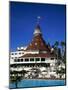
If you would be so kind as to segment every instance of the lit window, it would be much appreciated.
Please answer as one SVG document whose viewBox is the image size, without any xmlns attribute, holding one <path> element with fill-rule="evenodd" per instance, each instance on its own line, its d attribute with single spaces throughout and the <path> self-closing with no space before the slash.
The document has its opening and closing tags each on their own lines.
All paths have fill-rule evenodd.
<svg viewBox="0 0 68 90">
<path fill-rule="evenodd" d="M 37 43 L 34 44 L 37 45 Z"/>
</svg>

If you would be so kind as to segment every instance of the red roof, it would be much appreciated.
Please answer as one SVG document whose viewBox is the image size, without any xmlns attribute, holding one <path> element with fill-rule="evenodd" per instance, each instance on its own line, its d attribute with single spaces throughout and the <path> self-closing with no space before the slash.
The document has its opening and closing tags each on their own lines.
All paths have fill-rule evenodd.
<svg viewBox="0 0 68 90">
<path fill-rule="evenodd" d="M 41 58 L 46 57 L 55 57 L 54 54 L 49 53 L 51 52 L 50 48 L 46 43 L 43 38 L 40 30 L 40 26 L 37 26 L 35 30 L 34 36 L 31 43 L 30 43 L 26 49 L 26 51 L 31 50 L 29 51 L 35 50 L 39 50 L 40 53 L 38 54 L 26 54 L 21 57 L 21 58 L 28 57 L 43 57 Z M 42 53 L 41 51 L 46 51 L 46 53 Z M 40 32 L 40 33 L 39 34 L 39 32 Z"/>
<path fill-rule="evenodd" d="M 44 51 L 42 50 L 46 51 L 49 51 L 50 53 L 50 49 L 47 45 L 42 36 L 43 35 L 37 32 L 37 35 L 34 34 L 34 36 L 31 43 L 30 43 L 26 49 L 27 50 L 39 50 Z M 35 30 L 35 32 L 38 28 L 39 32 L 42 32 L 40 30 L 40 26 L 38 25 Z"/>
<path fill-rule="evenodd" d="M 55 57 L 53 53 L 53 55 L 48 53 L 43 54 L 43 53 L 39 54 L 26 54 L 21 57 L 21 58 L 28 57 L 43 57 L 41 58 L 46 57 Z"/>
<path fill-rule="evenodd" d="M 47 46 L 45 41 L 43 39 L 41 35 L 37 35 L 39 36 L 35 36 L 32 41 L 28 46 L 26 50 L 41 50 L 50 51 L 50 50 Z"/>
</svg>

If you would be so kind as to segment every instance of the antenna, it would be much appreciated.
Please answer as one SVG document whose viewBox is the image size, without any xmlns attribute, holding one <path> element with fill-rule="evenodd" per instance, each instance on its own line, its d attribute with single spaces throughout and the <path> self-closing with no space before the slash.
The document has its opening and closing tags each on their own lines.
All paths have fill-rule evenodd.
<svg viewBox="0 0 68 90">
<path fill-rule="evenodd" d="M 41 17 L 39 16 L 37 16 L 37 24 L 41 23 L 40 22 Z"/>
</svg>

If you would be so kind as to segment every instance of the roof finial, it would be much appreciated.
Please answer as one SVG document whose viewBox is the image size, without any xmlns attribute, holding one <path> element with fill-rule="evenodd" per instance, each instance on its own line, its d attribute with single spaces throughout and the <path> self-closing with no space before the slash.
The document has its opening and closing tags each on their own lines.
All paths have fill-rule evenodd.
<svg viewBox="0 0 68 90">
<path fill-rule="evenodd" d="M 37 16 L 37 24 L 39 24 L 41 17 L 39 16 Z"/>
</svg>

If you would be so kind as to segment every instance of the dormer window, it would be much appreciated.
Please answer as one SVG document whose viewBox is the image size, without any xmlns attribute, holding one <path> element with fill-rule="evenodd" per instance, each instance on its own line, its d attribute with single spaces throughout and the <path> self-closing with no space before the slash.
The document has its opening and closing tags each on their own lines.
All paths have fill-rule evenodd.
<svg viewBox="0 0 68 90">
<path fill-rule="evenodd" d="M 37 43 L 34 44 L 37 45 Z"/>
</svg>

